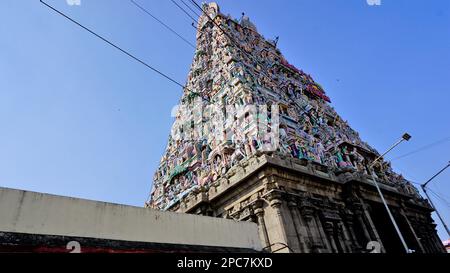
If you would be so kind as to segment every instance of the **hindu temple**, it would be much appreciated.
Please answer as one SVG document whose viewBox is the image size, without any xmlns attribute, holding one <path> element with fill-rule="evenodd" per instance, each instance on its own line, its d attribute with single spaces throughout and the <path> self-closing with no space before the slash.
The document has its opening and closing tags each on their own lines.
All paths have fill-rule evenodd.
<svg viewBox="0 0 450 273">
<path fill-rule="evenodd" d="M 436 253 L 445 251 L 438 236 L 431 215 L 433 209 L 410 182 L 392 169 L 390 162 L 384 160 L 371 164 L 380 154 L 360 137 L 335 110 L 324 90 L 310 75 L 288 62 L 277 47 L 277 42 L 263 37 L 247 16 L 236 19 L 222 13 L 216 3 L 203 4 L 204 11 L 198 20 L 196 50 L 166 148 L 154 177 L 152 189 L 146 207 L 162 210 L 224 218 L 257 223 L 261 242 L 265 251 L 307 253 L 365 253 L 370 242 L 379 242 L 381 252 L 394 253 L 403 251 L 402 245 L 374 186 L 373 179 L 378 183 L 409 248 L 413 251 L 423 253 Z"/>
</svg>

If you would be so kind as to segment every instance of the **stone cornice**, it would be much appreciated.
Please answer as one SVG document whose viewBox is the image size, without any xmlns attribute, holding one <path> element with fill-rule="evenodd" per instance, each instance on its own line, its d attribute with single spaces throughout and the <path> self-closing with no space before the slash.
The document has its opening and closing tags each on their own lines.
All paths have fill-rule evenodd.
<svg viewBox="0 0 450 273">
<path fill-rule="evenodd" d="M 371 192 L 375 188 L 372 182 L 368 176 L 357 173 L 347 173 L 336 176 L 333 171 L 322 165 L 309 161 L 292 158 L 283 158 L 275 154 L 256 153 L 257 154 L 244 160 L 237 165 L 231 168 L 227 173 L 212 184 L 208 190 L 198 192 L 192 194 L 181 203 L 178 209 L 184 212 L 190 212 L 202 204 L 212 202 L 222 197 L 228 192 L 240 186 L 245 182 L 251 181 L 253 176 L 258 175 L 257 179 L 253 179 L 252 184 L 274 175 L 270 170 L 264 172 L 260 171 L 270 166 L 297 173 L 301 173 L 302 175 L 318 179 L 318 181 L 324 181 L 338 185 L 342 185 L 350 183 L 361 186 Z M 391 197 L 397 197 L 405 200 L 406 205 L 424 209 L 431 209 L 427 203 L 413 200 L 411 196 L 399 191 L 394 187 L 379 182 L 380 188 Z"/>
</svg>

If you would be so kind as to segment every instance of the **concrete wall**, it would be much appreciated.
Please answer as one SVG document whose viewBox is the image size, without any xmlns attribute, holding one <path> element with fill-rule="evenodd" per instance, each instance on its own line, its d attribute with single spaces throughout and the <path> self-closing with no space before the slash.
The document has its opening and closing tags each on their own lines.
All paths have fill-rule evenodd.
<svg viewBox="0 0 450 273">
<path fill-rule="evenodd" d="M 261 250 L 261 245 L 256 224 L 247 222 L 236 222 L 231 220 L 170 212 L 165 212 L 144 208 L 121 205 L 39 193 L 5 188 L 0 188 L 0 231 L 49 235 L 59 235 L 130 241 L 198 245 L 246 248 Z"/>
</svg>

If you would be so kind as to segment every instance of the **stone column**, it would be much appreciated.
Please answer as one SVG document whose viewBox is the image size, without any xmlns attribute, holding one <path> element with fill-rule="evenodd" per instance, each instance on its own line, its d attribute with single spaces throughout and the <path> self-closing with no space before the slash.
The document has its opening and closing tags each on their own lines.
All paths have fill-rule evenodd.
<svg viewBox="0 0 450 273">
<path fill-rule="evenodd" d="M 253 209 L 254 213 L 257 218 L 259 234 L 260 238 L 262 242 L 263 248 L 268 248 L 269 245 L 270 247 L 270 241 L 268 235 L 264 218 L 264 208 L 263 210 L 264 201 L 262 200 L 258 200 L 253 204 Z"/>
<path fill-rule="evenodd" d="M 309 222 L 311 221 L 310 216 L 306 214 L 302 216 L 300 212 L 300 208 L 298 206 L 295 211 L 298 216 L 298 218 L 301 223 L 301 227 L 304 231 L 304 238 L 306 239 L 305 244 L 305 248 L 307 249 L 308 253 L 311 253 L 315 244 L 314 237 L 309 226 Z"/>
<path fill-rule="evenodd" d="M 353 240 L 350 236 L 348 231 L 344 223 L 342 222 L 338 222 L 337 224 L 338 234 L 339 232 L 339 237 L 345 253 L 353 252 Z"/>
<path fill-rule="evenodd" d="M 346 228 L 347 232 L 350 236 L 352 243 L 351 249 L 353 253 L 355 250 L 359 250 L 362 248 L 361 247 L 355 234 L 354 225 L 353 214 L 349 213 L 351 212 L 346 212 L 344 218 L 345 216 L 344 223 L 344 227 Z M 346 223 L 348 227 L 347 229 L 345 223 Z M 364 227 L 361 228 L 364 229 Z"/>
<path fill-rule="evenodd" d="M 381 247 L 381 253 L 385 253 L 386 252 L 382 241 L 374 224 L 369 212 L 368 208 L 366 204 L 362 203 L 363 212 L 366 219 L 371 229 L 370 230 L 375 238 L 376 241 L 380 243 Z"/>
<path fill-rule="evenodd" d="M 424 253 L 425 253 L 425 251 L 414 229 L 405 212 L 403 209 L 404 208 L 400 208 L 399 212 L 402 217 L 404 218 L 416 241 L 418 246 L 419 246 L 421 252 Z"/>
<path fill-rule="evenodd" d="M 297 236 L 299 243 L 299 249 L 301 253 L 307 253 L 309 252 L 308 243 L 308 235 L 306 231 L 307 230 L 304 223 L 303 222 L 299 213 L 298 212 L 298 206 L 296 202 L 291 200 L 288 204 L 289 209 L 292 217 L 294 226 Z"/>
<path fill-rule="evenodd" d="M 443 245 L 440 239 L 437 234 L 436 229 L 436 223 L 435 225 L 433 221 L 433 224 L 428 224 L 429 227 L 428 234 L 430 234 L 431 240 L 434 242 L 434 246 L 436 250 L 435 254 L 436 253 L 446 253 L 445 247 Z"/>
<path fill-rule="evenodd" d="M 424 225 L 421 221 L 416 220 L 415 225 L 422 245 L 425 251 L 425 253 L 432 253 L 432 249 L 430 246 L 430 242 L 427 240 L 426 229 Z"/>
<path fill-rule="evenodd" d="M 268 200 L 275 213 L 276 218 L 278 223 L 278 233 L 279 231 L 281 241 L 279 242 L 272 242 L 275 243 L 281 243 L 286 245 L 290 247 L 288 243 L 288 239 L 287 238 L 285 221 L 284 221 L 282 213 L 281 208 L 283 202 L 281 198 L 281 193 L 276 191 L 272 191 L 267 197 Z M 288 251 L 291 252 L 291 250 Z"/>
<path fill-rule="evenodd" d="M 326 233 L 328 239 L 330 243 L 331 247 L 333 253 L 339 253 L 339 251 L 336 245 L 336 243 L 334 237 L 334 226 L 333 222 L 329 221 L 326 221 L 324 224 L 324 229 Z"/>
<path fill-rule="evenodd" d="M 365 237 L 367 241 L 367 242 L 372 241 L 372 239 L 370 235 L 370 233 L 363 218 L 363 212 L 359 210 L 355 210 L 356 219 L 358 220 L 359 224 L 361 227 Z"/>
<path fill-rule="evenodd" d="M 316 209 L 306 200 L 302 206 L 302 212 L 307 220 L 308 226 L 310 229 L 314 239 L 314 244 L 316 247 L 320 247 L 327 252 L 332 252 L 332 248 L 325 232 L 318 214 L 316 213 Z"/>
<path fill-rule="evenodd" d="M 315 223 L 313 213 L 314 215 L 314 208 L 310 207 L 307 203 L 304 202 L 301 207 L 301 214 L 302 216 L 305 220 L 305 226 L 308 233 L 308 237 L 310 238 L 310 243 L 309 247 L 311 252 L 321 252 L 320 249 L 324 247 L 324 244 L 319 242 L 318 239 L 321 237 L 316 224 Z"/>
<path fill-rule="evenodd" d="M 323 243 L 328 251 L 332 252 L 332 247 L 328 239 L 321 221 L 318 214 L 316 213 L 314 213 L 314 222 L 315 222 L 321 238 L 322 238 Z"/>
</svg>

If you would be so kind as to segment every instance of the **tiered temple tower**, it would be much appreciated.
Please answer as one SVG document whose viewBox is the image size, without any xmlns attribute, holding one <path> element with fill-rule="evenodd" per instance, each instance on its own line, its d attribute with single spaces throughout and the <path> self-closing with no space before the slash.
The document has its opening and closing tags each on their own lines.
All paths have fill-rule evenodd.
<svg viewBox="0 0 450 273">
<path fill-rule="evenodd" d="M 335 111 L 321 86 L 307 74 L 288 63 L 276 46 L 276 42 L 264 39 L 247 17 L 235 20 L 221 13 L 216 3 L 203 5 L 205 12 L 199 19 L 196 52 L 165 153 L 156 172 L 150 198 L 146 205 L 151 208 L 229 218 L 241 221 L 258 222 L 261 241 L 269 252 L 310 252 L 328 253 L 367 252 L 366 245 L 372 241 L 380 242 L 382 252 L 402 252 L 403 248 L 370 177 L 374 175 L 382 190 L 409 248 L 419 252 L 444 252 L 443 247 L 437 235 L 431 215 L 432 209 L 410 182 L 392 170 L 389 162 L 382 161 L 373 167 L 369 167 L 379 153 L 361 140 L 358 134 Z"/>
</svg>

